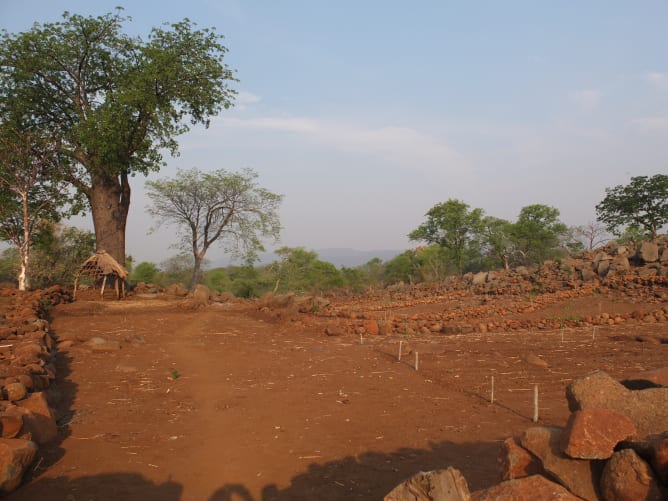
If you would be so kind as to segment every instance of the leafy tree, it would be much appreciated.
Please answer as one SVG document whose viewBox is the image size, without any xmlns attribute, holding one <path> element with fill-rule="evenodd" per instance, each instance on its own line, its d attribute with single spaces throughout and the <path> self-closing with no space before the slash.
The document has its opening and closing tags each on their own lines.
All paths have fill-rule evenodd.
<svg viewBox="0 0 668 501">
<path fill-rule="evenodd" d="M 141 282 L 148 283 L 152 283 L 160 271 L 160 270 L 156 264 L 151 262 L 142 262 L 137 265 L 133 271 L 131 276 L 133 282 L 137 283 Z"/>
<path fill-rule="evenodd" d="M 598 220 L 605 224 L 608 231 L 621 236 L 620 227 L 631 226 L 644 229 L 650 235 L 652 239 L 656 238 L 658 230 L 668 222 L 668 175 L 657 174 L 651 177 L 643 176 L 632 177 L 628 185 L 619 185 L 613 188 L 605 188 L 606 196 L 596 207 Z"/>
<path fill-rule="evenodd" d="M 472 250 L 476 251 L 478 247 L 478 237 L 481 230 L 481 222 L 483 215 L 483 210 L 478 208 L 469 210 L 469 205 L 456 199 L 450 199 L 445 202 L 436 205 L 427 212 L 427 221 L 408 235 L 411 240 L 418 241 L 425 241 L 431 244 L 437 244 L 447 250 L 456 267 L 458 273 L 463 273 L 467 252 Z"/>
<path fill-rule="evenodd" d="M 190 285 L 192 289 L 198 283 L 202 262 L 209 248 L 215 243 L 224 243 L 228 252 L 252 257 L 262 249 L 261 238 L 278 238 L 280 226 L 277 210 L 283 197 L 260 187 L 255 181 L 257 174 L 249 168 L 237 173 L 230 173 L 222 169 L 212 172 L 202 172 L 195 168 L 188 171 L 178 171 L 176 178 L 147 182 L 148 196 L 153 202 L 147 211 L 158 220 L 158 224 L 177 225 L 178 247 L 191 252 L 194 259 Z"/>
<path fill-rule="evenodd" d="M 161 271 L 154 278 L 154 282 L 165 287 L 174 283 L 184 285 L 188 284 L 192 276 L 192 272 L 194 264 L 194 260 L 191 253 L 184 252 L 166 259 L 160 263 L 159 268 Z"/>
<path fill-rule="evenodd" d="M 22 291 L 30 287 L 30 254 L 41 221 L 57 221 L 62 217 L 77 211 L 78 207 L 67 191 L 67 184 L 58 178 L 58 156 L 54 142 L 50 139 L 23 128 L 22 124 L 15 121 L 0 123 L 0 239 L 11 242 L 18 249 L 19 259 L 18 288 Z"/>
<path fill-rule="evenodd" d="M 515 245 L 512 234 L 513 226 L 509 221 L 491 216 L 487 216 L 482 219 L 481 232 L 481 241 L 484 251 L 488 254 L 494 257 L 496 261 L 501 263 L 504 269 L 509 269 L 510 259 L 514 251 Z"/>
<path fill-rule="evenodd" d="M 339 271 L 333 264 L 319 260 L 316 253 L 300 247 L 295 248 L 283 247 L 274 252 L 282 259 L 274 266 L 276 277 L 274 292 L 304 292 L 312 289 L 323 290 L 344 286 L 344 282 Z"/>
<path fill-rule="evenodd" d="M 72 284 L 76 272 L 82 263 L 95 252 L 95 238 L 93 232 L 51 223 L 42 228 L 35 243 L 30 269 L 33 285 L 42 288 L 57 284 Z"/>
<path fill-rule="evenodd" d="M 415 251 L 408 250 L 385 263 L 384 270 L 384 282 L 387 284 L 391 284 L 399 282 L 405 282 L 412 283 L 416 267 L 415 260 Z"/>
<path fill-rule="evenodd" d="M 430 282 L 437 281 L 444 279 L 449 270 L 448 262 L 448 258 L 446 250 L 438 245 L 434 244 L 426 247 L 416 249 L 414 257 L 415 271 L 421 281 L 426 281 Z"/>
<path fill-rule="evenodd" d="M 14 247 L 10 247 L 0 251 L 0 283 L 10 283 L 15 284 L 18 276 L 19 262 L 18 250 Z"/>
<path fill-rule="evenodd" d="M 91 209 L 98 249 L 104 249 L 121 263 L 125 263 L 125 231 L 131 191 L 129 178 L 137 173 L 146 174 L 163 166 L 162 152 L 165 148 L 174 156 L 178 148 L 175 137 L 189 130 L 188 122 L 208 126 L 210 117 L 231 106 L 234 93 L 226 84 L 237 79 L 222 61 L 227 50 L 222 44 L 222 37 L 209 29 L 198 29 L 187 19 L 170 25 L 152 29 L 146 41 L 122 33 L 122 26 L 129 18 L 121 16 L 121 8 L 115 12 L 92 18 L 64 12 L 62 22 L 36 24 L 28 31 L 15 34 L 4 32 L 0 36 L 0 118 L 5 119 L 11 114 L 27 117 L 30 126 L 53 135 L 59 152 L 70 161 L 61 163 L 61 172 L 87 199 Z"/>
<path fill-rule="evenodd" d="M 534 204 L 522 208 L 516 222 L 512 225 L 511 232 L 518 251 L 528 262 L 540 263 L 552 256 L 554 251 L 559 245 L 561 237 L 567 233 L 567 226 L 559 220 L 559 209 L 541 204 Z"/>
</svg>

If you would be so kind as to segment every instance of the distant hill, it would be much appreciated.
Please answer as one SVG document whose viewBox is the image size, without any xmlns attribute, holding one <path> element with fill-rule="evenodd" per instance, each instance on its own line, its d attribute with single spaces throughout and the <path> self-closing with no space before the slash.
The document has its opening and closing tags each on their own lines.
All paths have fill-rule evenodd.
<svg viewBox="0 0 668 501">
<path fill-rule="evenodd" d="M 320 260 L 331 263 L 338 267 L 344 266 L 349 267 L 354 267 L 362 265 L 374 258 L 379 258 L 383 261 L 388 261 L 405 251 L 403 250 L 381 250 L 363 251 L 347 248 L 330 248 L 328 249 L 319 249 L 315 250 Z"/>
<path fill-rule="evenodd" d="M 328 248 L 326 249 L 307 249 L 316 252 L 320 260 L 334 264 L 338 268 L 343 266 L 348 267 L 355 267 L 360 266 L 375 258 L 380 258 L 383 262 L 390 260 L 405 251 L 403 250 L 382 250 L 364 251 L 348 248 Z M 278 256 L 272 252 L 260 253 L 260 259 L 257 265 L 264 265 L 272 262 L 278 260 Z M 206 267 L 209 268 L 222 267 L 230 265 L 230 260 L 226 258 L 214 260 Z"/>
</svg>

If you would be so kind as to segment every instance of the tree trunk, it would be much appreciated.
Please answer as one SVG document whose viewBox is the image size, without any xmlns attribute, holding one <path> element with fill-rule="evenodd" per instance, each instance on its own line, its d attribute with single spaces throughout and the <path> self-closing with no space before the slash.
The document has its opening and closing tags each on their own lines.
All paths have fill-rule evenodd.
<svg viewBox="0 0 668 501">
<path fill-rule="evenodd" d="M 194 255 L 194 264 L 192 277 L 191 282 L 190 290 L 194 291 L 194 290 L 198 283 L 199 279 L 201 265 L 202 261 L 202 257 L 199 256 L 197 252 Z"/>
<path fill-rule="evenodd" d="M 125 240 L 126 224 L 130 201 L 130 188 L 127 174 L 121 174 L 117 176 L 101 175 L 93 175 L 89 198 L 94 224 L 97 251 L 105 251 L 113 257 L 120 265 L 125 266 Z"/>
<path fill-rule="evenodd" d="M 24 291 L 30 287 L 29 281 L 28 270 L 30 250 L 31 243 L 29 210 L 28 191 L 21 192 L 22 200 L 23 232 L 23 242 L 19 245 L 20 269 L 18 279 L 18 286 L 19 290 Z"/>
</svg>

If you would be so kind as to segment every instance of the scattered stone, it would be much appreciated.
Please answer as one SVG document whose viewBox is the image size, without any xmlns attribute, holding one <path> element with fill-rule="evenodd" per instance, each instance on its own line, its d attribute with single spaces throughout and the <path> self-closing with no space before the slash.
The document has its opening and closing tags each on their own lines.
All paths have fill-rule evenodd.
<svg viewBox="0 0 668 501">
<path fill-rule="evenodd" d="M 501 480 L 504 481 L 531 476 L 532 475 L 539 474 L 543 472 L 541 465 L 537 458 L 528 452 L 527 450 L 520 446 L 517 439 L 512 437 L 505 440 L 501 445 L 497 459 Z"/>
<path fill-rule="evenodd" d="M 560 448 L 562 437 L 562 430 L 555 427 L 532 427 L 525 431 L 521 439 L 521 445 L 539 459 L 544 470 L 574 494 L 589 501 L 598 500 L 597 489 L 598 479 L 595 472 L 595 466 L 591 461 L 569 458 L 561 453 Z"/>
<path fill-rule="evenodd" d="M 584 459 L 606 459 L 612 456 L 615 447 L 619 442 L 633 437 L 637 432 L 631 420 L 625 416 L 607 409 L 590 408 L 581 411 L 577 411 L 571 414 L 562 438 L 562 451 L 571 458 Z"/>
<path fill-rule="evenodd" d="M 537 356 L 533 354 L 529 354 L 525 357 L 525 361 L 529 364 L 537 367 L 544 368 L 549 368 L 549 366 L 548 362 Z"/>
<path fill-rule="evenodd" d="M 400 484 L 384 497 L 384 501 L 468 501 L 470 498 L 470 494 L 466 480 L 458 469 L 450 467 L 444 470 L 437 470 L 426 472 L 420 472 L 409 479 Z"/>
<path fill-rule="evenodd" d="M 600 489 L 603 499 L 618 501 L 635 501 L 639 500 L 652 501 L 659 501 L 663 499 L 661 491 L 656 479 L 650 467 L 632 449 L 624 449 L 613 454 L 604 467 L 600 482 Z"/>
<path fill-rule="evenodd" d="M 89 341 L 85 343 L 91 350 L 98 352 L 107 352 L 116 351 L 121 349 L 120 342 L 112 340 L 108 340 L 104 338 L 98 337 L 92 337 Z"/>
<path fill-rule="evenodd" d="M 534 475 L 528 477 L 506 481 L 485 490 L 480 491 L 476 491 L 471 494 L 471 501 L 532 501 L 536 500 L 547 501 L 579 501 L 582 499 L 574 495 L 561 485 L 555 483 L 540 475 Z"/>
<path fill-rule="evenodd" d="M 341 336 L 345 334 L 345 333 L 344 329 L 340 326 L 336 325 L 330 325 L 325 328 L 325 334 L 328 336 Z"/>
<path fill-rule="evenodd" d="M 16 489 L 20 484 L 24 473 L 36 455 L 38 448 L 34 442 L 25 440 L 1 438 L 0 441 L 0 492 L 4 493 L 8 493 Z"/>
<path fill-rule="evenodd" d="M 650 449 L 651 463 L 656 473 L 665 486 L 668 486 L 668 435 L 662 438 L 657 438 L 650 441 Z"/>
</svg>

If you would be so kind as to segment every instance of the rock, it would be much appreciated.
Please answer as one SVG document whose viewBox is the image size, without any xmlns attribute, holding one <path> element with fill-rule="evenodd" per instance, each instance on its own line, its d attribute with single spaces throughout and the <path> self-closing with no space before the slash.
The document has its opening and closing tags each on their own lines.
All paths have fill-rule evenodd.
<svg viewBox="0 0 668 501">
<path fill-rule="evenodd" d="M 0 414 L 1 438 L 15 438 L 20 432 L 23 426 L 23 419 L 21 415 L 5 414 Z"/>
<path fill-rule="evenodd" d="M 615 453 L 606 464 L 601 477 L 600 488 L 603 500 L 618 501 L 635 501 L 639 500 L 652 501 L 661 501 L 662 495 L 656 479 L 650 467 L 631 449 L 624 449 Z"/>
<path fill-rule="evenodd" d="M 211 293 L 209 289 L 205 286 L 201 284 L 197 284 L 193 292 L 193 308 L 198 308 L 208 306 Z"/>
<path fill-rule="evenodd" d="M 345 334 L 345 333 L 344 329 L 340 326 L 336 325 L 330 325 L 325 328 L 325 334 L 328 336 L 341 336 Z"/>
<path fill-rule="evenodd" d="M 628 417 L 607 409 L 590 408 L 581 411 L 577 411 L 571 414 L 562 438 L 562 451 L 571 458 L 584 459 L 606 459 L 611 457 L 617 444 L 622 441 L 633 437 L 637 432 L 635 426 Z"/>
<path fill-rule="evenodd" d="M 6 395 L 6 399 L 10 401 L 15 401 L 24 399 L 26 397 L 27 391 L 26 387 L 21 382 L 17 382 L 8 384 L 3 387 L 3 396 Z"/>
<path fill-rule="evenodd" d="M 599 408 L 608 409 L 625 416 L 633 422 L 641 438 L 651 435 L 656 435 L 668 430 L 668 388 L 653 388 L 637 391 L 633 391 L 626 388 L 601 370 L 573 382 L 567 387 L 566 394 L 571 412 L 592 408 Z"/>
<path fill-rule="evenodd" d="M 504 481 L 531 476 L 543 472 L 539 461 L 525 449 L 520 446 L 517 439 L 513 438 L 507 438 L 501 445 L 497 459 L 501 480 Z"/>
<path fill-rule="evenodd" d="M 639 380 L 646 380 L 661 386 L 668 387 L 668 367 L 666 367 L 657 369 L 644 372 L 630 379 Z"/>
<path fill-rule="evenodd" d="M 55 416 L 48 404 L 44 392 L 32 393 L 28 398 L 27 398 L 16 403 L 20 411 L 24 413 L 23 419 L 25 428 L 31 433 L 34 441 L 41 445 L 48 443 L 57 438 L 58 432 Z"/>
<path fill-rule="evenodd" d="M 426 472 L 420 472 L 409 479 L 400 484 L 384 497 L 384 501 L 469 501 L 470 495 L 467 482 L 459 470 L 450 467 L 444 470 L 437 470 Z"/>
<path fill-rule="evenodd" d="M 99 352 L 103 352 L 116 351 L 121 349 L 120 342 L 112 340 L 108 340 L 104 338 L 98 337 L 92 337 L 89 341 L 85 343 L 91 350 Z"/>
<path fill-rule="evenodd" d="M 533 475 L 533 476 L 506 481 L 482 491 L 476 491 L 471 494 L 471 501 L 533 501 L 537 500 L 546 501 L 580 501 L 580 498 L 574 495 L 562 486 L 547 479 L 540 475 Z"/>
<path fill-rule="evenodd" d="M 610 265 L 611 261 L 607 259 L 602 259 L 604 260 L 600 260 L 596 266 L 596 272 L 598 276 L 604 277 L 608 272 L 610 268 Z"/>
<path fill-rule="evenodd" d="M 554 427 L 532 427 L 525 431 L 521 439 L 521 445 L 540 460 L 543 468 L 552 477 L 574 494 L 584 499 L 592 501 L 598 500 L 597 490 L 598 480 L 594 465 L 591 461 L 567 458 L 560 450 L 562 435 L 562 430 Z"/>
<path fill-rule="evenodd" d="M 370 335 L 378 335 L 379 333 L 379 325 L 377 321 L 375 320 L 365 320 L 363 323 L 363 327 L 367 334 Z"/>
<path fill-rule="evenodd" d="M 8 493 L 14 490 L 20 485 L 24 472 L 33 460 L 37 452 L 38 448 L 34 442 L 20 439 L 10 439 L 2 438 L 0 441 L 0 492 Z"/>
<path fill-rule="evenodd" d="M 487 282 L 488 274 L 487 272 L 482 272 L 482 271 L 475 274 L 472 279 L 472 285 L 482 285 L 486 283 Z"/>
<path fill-rule="evenodd" d="M 643 241 L 638 248 L 637 253 L 637 257 L 646 263 L 651 263 L 655 262 L 659 260 L 659 249 L 657 243 L 647 241 Z"/>
<path fill-rule="evenodd" d="M 188 290 L 183 287 L 179 284 L 173 284 L 169 286 L 168 286 L 165 291 L 167 294 L 179 297 L 184 297 L 188 295 Z"/>
<path fill-rule="evenodd" d="M 668 486 L 668 436 L 661 438 L 657 438 L 650 441 L 650 449 L 651 463 L 656 473 L 665 486 Z"/>
<path fill-rule="evenodd" d="M 529 364 L 538 367 L 544 368 L 548 368 L 549 366 L 548 362 L 533 354 L 529 354 L 525 357 L 525 361 Z"/>
<path fill-rule="evenodd" d="M 595 279 L 597 276 L 595 272 L 591 269 L 585 268 L 583 268 L 580 272 L 582 280 L 585 281 L 589 281 Z"/>
</svg>

